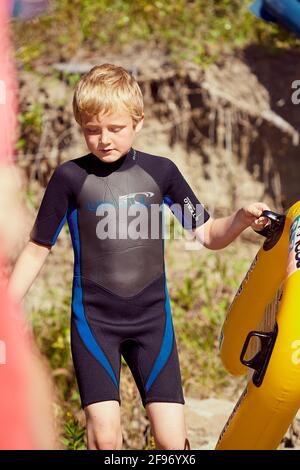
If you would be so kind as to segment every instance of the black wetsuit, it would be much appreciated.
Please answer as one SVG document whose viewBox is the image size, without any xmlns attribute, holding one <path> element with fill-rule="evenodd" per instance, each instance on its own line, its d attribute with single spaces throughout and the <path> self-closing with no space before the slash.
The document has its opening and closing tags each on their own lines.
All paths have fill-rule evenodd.
<svg viewBox="0 0 300 470">
<path fill-rule="evenodd" d="M 67 218 L 73 243 L 75 261 L 72 298 L 71 339 L 72 355 L 81 398 L 82 406 L 105 400 L 119 400 L 120 359 L 122 354 L 130 368 L 141 395 L 143 405 L 152 401 L 184 403 L 176 344 L 174 334 L 164 266 L 163 214 L 158 212 L 158 234 L 153 219 L 152 206 L 177 203 L 172 210 L 186 229 L 196 227 L 208 220 L 209 216 L 173 162 L 166 158 L 151 155 L 132 149 L 114 163 L 104 163 L 97 156 L 90 154 L 61 164 L 54 172 L 46 189 L 30 238 L 39 244 L 54 245 L 61 229 Z M 136 208 L 143 211 L 143 227 L 149 227 L 140 237 L 130 237 L 122 232 L 136 219 Z M 98 224 L 107 220 L 110 206 L 112 210 L 112 227 L 117 229 L 115 238 L 104 238 Z M 125 206 L 129 218 L 125 222 L 120 215 Z M 151 227 L 156 229 L 151 237 Z M 182 215 L 180 209 L 186 209 Z"/>
</svg>

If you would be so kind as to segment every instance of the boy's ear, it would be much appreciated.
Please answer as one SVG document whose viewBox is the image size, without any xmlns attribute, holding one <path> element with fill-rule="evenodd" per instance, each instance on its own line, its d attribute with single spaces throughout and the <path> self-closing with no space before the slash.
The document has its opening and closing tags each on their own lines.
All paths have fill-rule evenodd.
<svg viewBox="0 0 300 470">
<path fill-rule="evenodd" d="M 144 115 L 143 115 L 139 122 L 136 124 L 135 128 L 135 132 L 139 132 L 142 129 L 144 121 Z"/>
</svg>

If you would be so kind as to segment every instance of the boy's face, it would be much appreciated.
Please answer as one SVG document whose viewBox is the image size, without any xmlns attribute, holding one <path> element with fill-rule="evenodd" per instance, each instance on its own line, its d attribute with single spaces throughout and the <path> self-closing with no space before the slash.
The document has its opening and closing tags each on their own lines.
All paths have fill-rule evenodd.
<svg viewBox="0 0 300 470">
<path fill-rule="evenodd" d="M 134 129 L 132 118 L 128 111 L 124 109 L 120 109 L 120 111 L 111 113 L 105 115 L 101 114 L 91 117 L 83 113 L 82 118 L 82 128 L 87 145 L 90 151 L 102 161 L 107 163 L 116 161 L 117 160 L 128 152 L 132 145 L 135 135 L 142 128 L 143 122 L 143 118 Z"/>
</svg>

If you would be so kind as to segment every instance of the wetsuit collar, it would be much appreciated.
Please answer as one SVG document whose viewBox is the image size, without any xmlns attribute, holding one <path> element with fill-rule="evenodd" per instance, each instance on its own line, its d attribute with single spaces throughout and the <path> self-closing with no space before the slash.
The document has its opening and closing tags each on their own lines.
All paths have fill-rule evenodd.
<svg viewBox="0 0 300 470">
<path fill-rule="evenodd" d="M 100 160 L 96 155 L 92 154 L 93 160 L 93 166 L 95 170 L 101 170 L 101 172 L 104 172 L 103 176 L 110 174 L 116 171 L 123 171 L 131 166 L 135 163 L 137 158 L 137 154 L 136 150 L 131 147 L 129 151 L 124 155 L 114 162 L 107 163 Z"/>
</svg>

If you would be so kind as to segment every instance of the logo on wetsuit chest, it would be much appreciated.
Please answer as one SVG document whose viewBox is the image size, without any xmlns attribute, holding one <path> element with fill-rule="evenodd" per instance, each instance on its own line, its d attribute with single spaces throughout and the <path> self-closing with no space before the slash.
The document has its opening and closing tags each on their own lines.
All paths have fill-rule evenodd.
<svg viewBox="0 0 300 470">
<path fill-rule="evenodd" d="M 153 192 L 148 191 L 146 192 L 137 192 L 124 195 L 120 196 L 118 202 L 115 200 L 110 200 L 112 201 L 106 200 L 107 201 L 100 200 L 92 201 L 88 201 L 86 206 L 87 210 L 95 212 L 99 206 L 103 205 L 103 204 L 107 205 L 111 205 L 115 207 L 122 207 L 126 206 L 129 207 L 135 204 L 142 205 L 149 208 L 150 204 L 145 199 L 154 196 Z"/>
<path fill-rule="evenodd" d="M 154 196 L 154 194 L 155 193 L 147 191 L 149 192 L 140 192 L 132 193 L 121 196 L 119 196 L 119 203 L 124 204 L 122 203 L 126 203 L 130 205 L 135 204 L 141 204 L 147 207 L 151 205 L 145 201 L 145 199 Z"/>
</svg>

